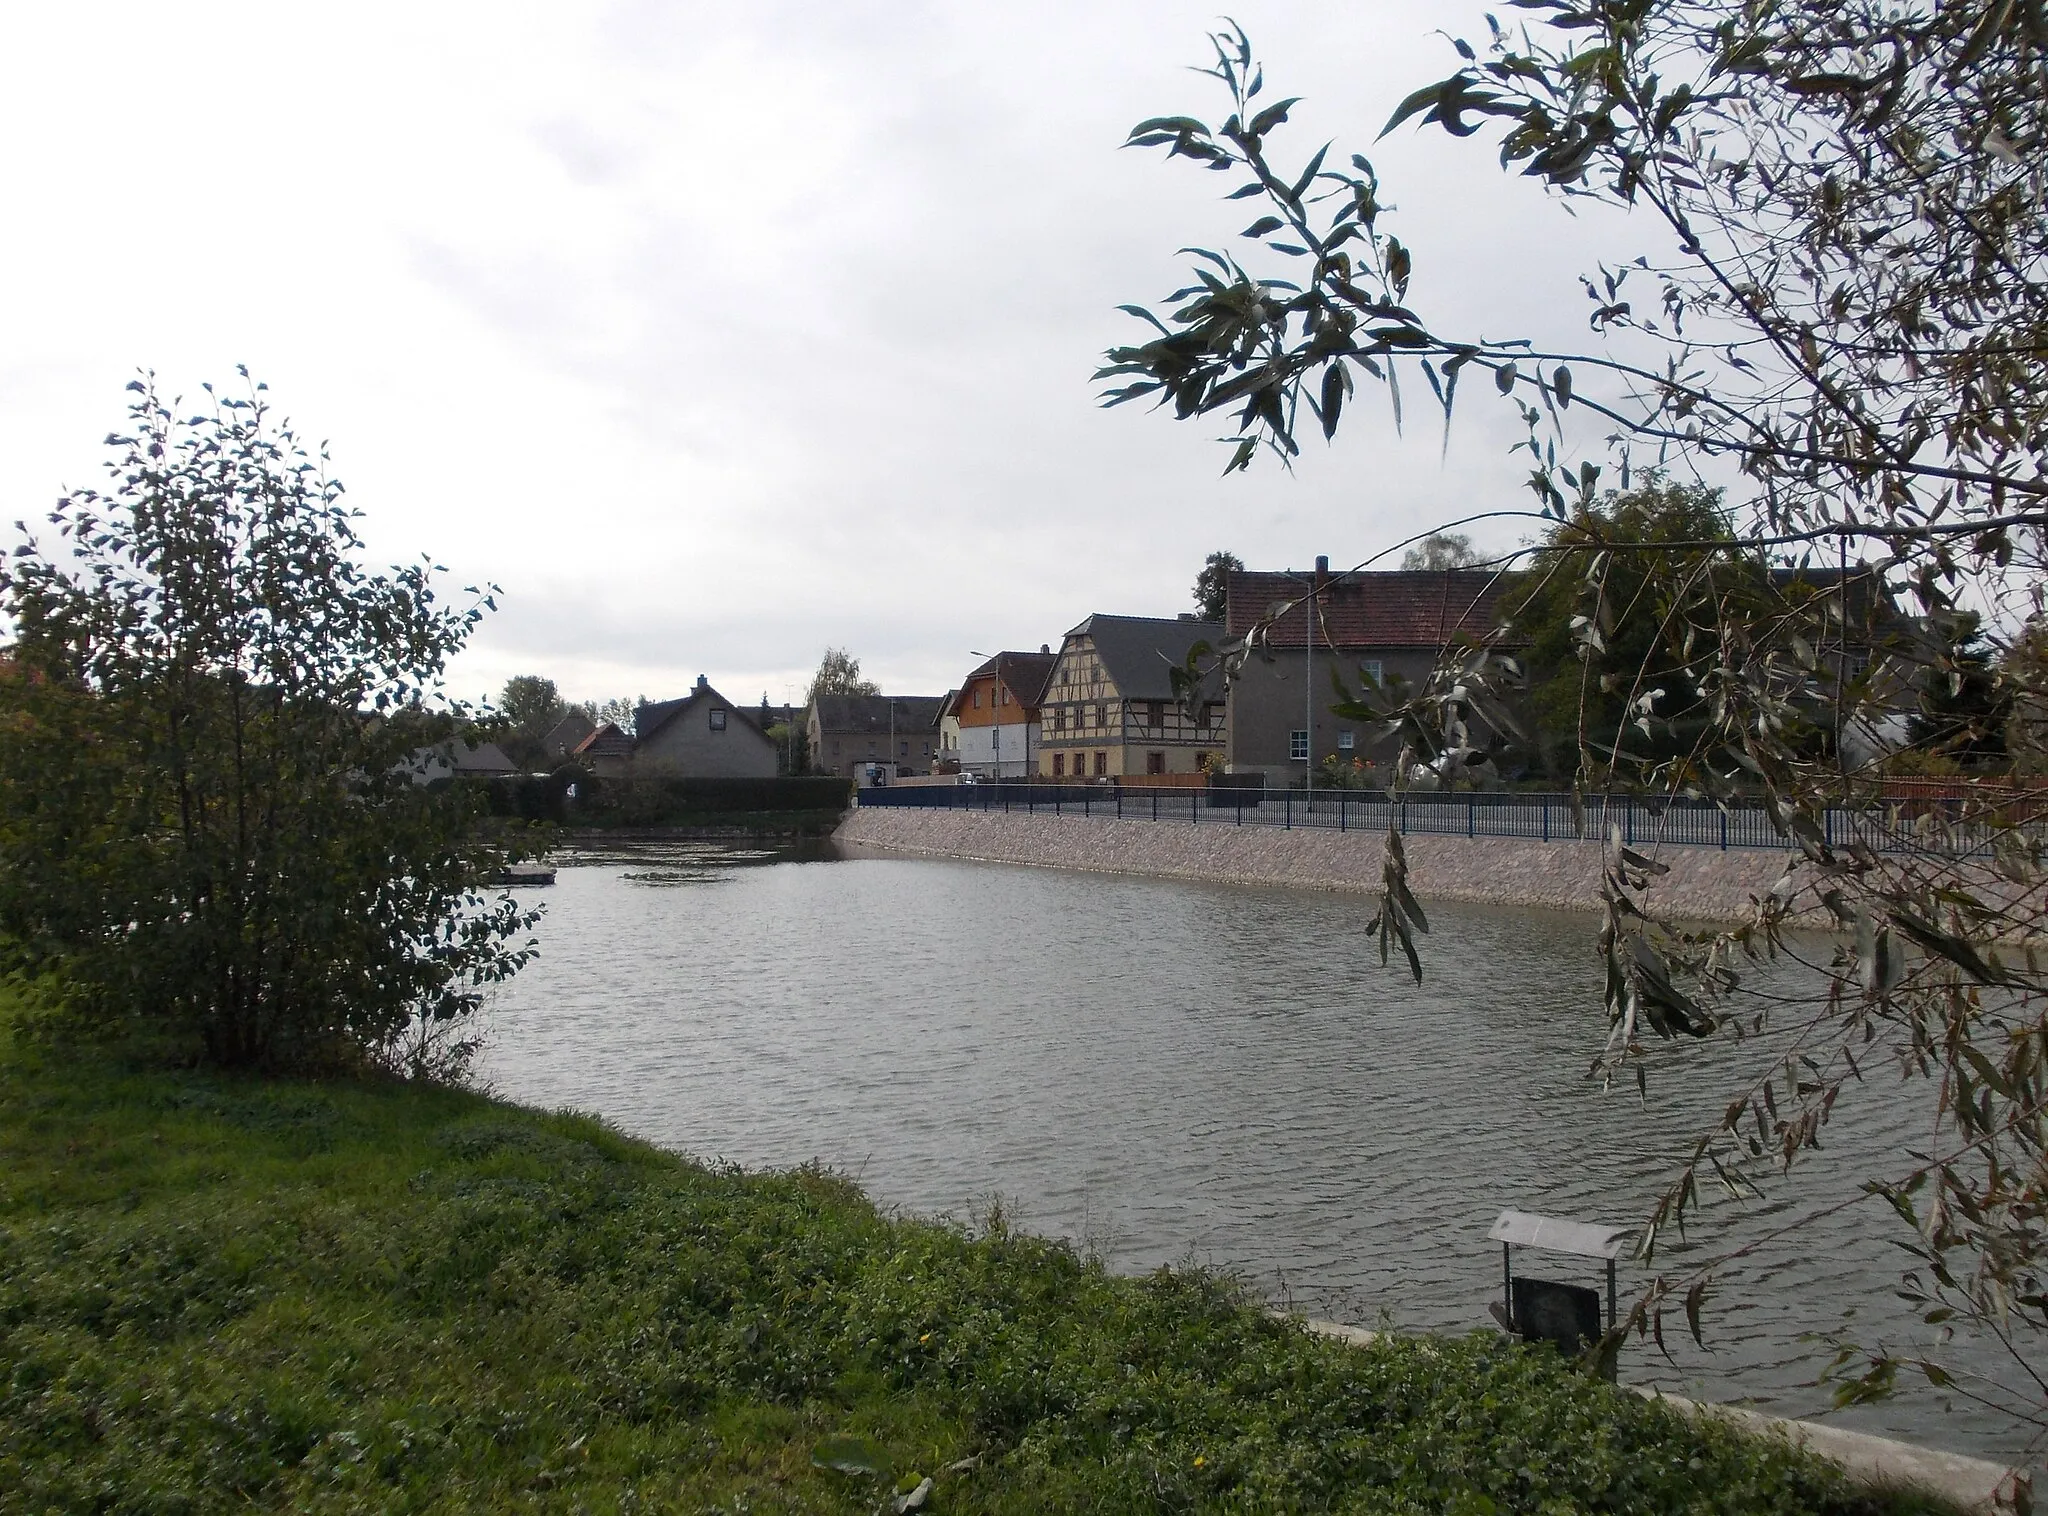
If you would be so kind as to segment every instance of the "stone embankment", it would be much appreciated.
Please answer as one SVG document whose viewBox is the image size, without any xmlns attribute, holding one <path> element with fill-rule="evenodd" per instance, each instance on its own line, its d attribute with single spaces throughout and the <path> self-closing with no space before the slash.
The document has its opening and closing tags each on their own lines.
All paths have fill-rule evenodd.
<svg viewBox="0 0 2048 1516">
<path fill-rule="evenodd" d="M 1227 812 L 1197 824 L 989 812 L 872 807 L 853 810 L 834 835 L 839 842 L 900 853 L 1206 881 L 1374 893 L 1381 887 L 1385 845 L 1383 833 L 1232 825 Z M 1546 842 L 1535 839 L 1411 835 L 1405 838 L 1411 887 L 1420 899 L 1598 911 L 1604 851 L 1597 842 Z M 1704 922 L 1737 921 L 1748 915 L 1752 899 L 1774 889 L 1796 856 L 1783 850 L 1670 847 L 1656 854 L 1672 870 L 1656 884 L 1662 911 Z"/>
</svg>

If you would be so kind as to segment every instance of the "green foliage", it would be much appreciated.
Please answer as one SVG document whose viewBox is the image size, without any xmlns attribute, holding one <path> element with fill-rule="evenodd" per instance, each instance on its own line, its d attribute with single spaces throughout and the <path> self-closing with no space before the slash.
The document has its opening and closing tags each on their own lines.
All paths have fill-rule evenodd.
<svg viewBox="0 0 2048 1516">
<path fill-rule="evenodd" d="M 508 680 L 499 698 L 495 719 L 487 728 L 495 737 L 501 748 L 514 762 L 532 770 L 544 767 L 548 758 L 542 739 L 567 714 L 569 707 L 562 701 L 554 681 L 538 675 L 520 675 Z"/>
<path fill-rule="evenodd" d="M 1431 534 L 1403 554 L 1400 567 L 1404 571 L 1443 571 L 1474 566 L 1479 561 L 1468 535 L 1454 532 L 1439 532 Z"/>
<path fill-rule="evenodd" d="M 1908 740 L 1931 757 L 1945 758 L 1966 772 L 2000 764 L 2007 756 L 2006 728 L 2015 702 L 2011 688 L 2000 681 L 1984 642 L 1981 617 L 1969 611 L 1936 621 L 1942 644 L 1940 655 L 1920 672 L 1918 709 L 1908 721 Z"/>
<path fill-rule="evenodd" d="M 806 704 L 813 704 L 820 695 L 874 696 L 880 693 L 879 685 L 860 677 L 860 662 L 843 648 L 828 647 L 822 656 L 820 664 L 807 690 Z"/>
<path fill-rule="evenodd" d="M 810 743 L 807 723 L 801 719 L 790 722 L 778 722 L 765 729 L 764 734 L 777 746 L 778 772 L 785 776 L 799 776 L 809 774 L 812 769 Z"/>
<path fill-rule="evenodd" d="M 1243 572 L 1244 564 L 1236 555 L 1225 549 L 1209 554 L 1193 586 L 1193 596 L 1197 614 L 1201 619 L 1220 622 L 1226 618 L 1228 577 L 1231 572 Z"/>
<path fill-rule="evenodd" d="M 419 1025 L 458 1022 L 527 955 L 510 943 L 533 919 L 508 898 L 486 901 L 474 883 L 500 861 L 472 846 L 466 793 L 412 782 L 417 753 L 461 736 L 460 713 L 438 703 L 437 679 L 490 602 L 445 608 L 427 564 L 367 573 L 339 485 L 266 410 L 262 398 L 217 399 L 186 420 L 139 381 L 128 435 L 113 437 L 112 492 L 75 491 L 51 512 L 58 548 L 24 542 L 0 572 L 0 600 L 18 636 L 0 684 L 0 964 L 21 975 L 55 977 L 82 1021 L 101 1031 L 144 1030 L 178 1056 L 230 1066 L 297 1067 L 373 1056 Z"/>
<path fill-rule="evenodd" d="M 628 734 L 634 734 L 638 710 L 648 703 L 644 696 L 631 697 L 614 697 L 603 700 L 580 702 L 576 708 L 583 712 L 594 725 L 602 725 L 609 722 Z"/>
<path fill-rule="evenodd" d="M 2041 1196 L 2048 1191 L 2048 982 L 2017 946 L 2048 933 L 2048 863 L 2038 826 L 1993 785 L 1959 784 L 1949 811 L 1916 821 L 1909 852 L 1880 851 L 1832 826 L 1834 808 L 1876 794 L 1902 709 L 1918 690 L 1957 709 L 1922 711 L 1921 734 L 1988 768 L 1995 739 L 2038 767 L 2048 668 L 2036 654 L 2048 564 L 2048 291 L 2048 179 L 2038 168 L 2048 129 L 2048 25 L 2038 4 L 1980 0 L 1515 0 L 1513 19 L 1456 48 L 1455 72 L 1394 102 L 1383 134 L 1410 122 L 1495 137 L 1499 163 L 1569 200 L 1650 218 L 1655 258 L 1635 239 L 1580 276 L 1594 338 L 1573 351 L 1543 351 L 1528 336 L 1450 331 L 1411 299 L 1419 258 L 1393 234 L 1374 165 L 1327 143 L 1288 163 L 1276 145 L 1295 101 L 1262 102 L 1266 76 L 1241 28 L 1214 33 L 1212 76 L 1228 99 L 1219 125 L 1181 114 L 1139 122 L 1127 141 L 1200 165 L 1257 213 L 1230 249 L 1191 249 L 1191 277 L 1156 310 L 1121 308 L 1146 329 L 1106 355 L 1104 404 L 1138 401 L 1235 422 L 1226 472 L 1337 432 L 1360 382 L 1380 386 L 1397 425 L 1420 380 L 1449 425 L 1462 381 L 1517 414 L 1533 514 L 1568 531 L 1593 516 L 1607 468 L 1626 484 L 1645 452 L 1675 471 L 1739 480 L 1728 532 L 1769 576 L 1702 574 L 1721 554 L 1645 540 L 1571 552 L 1569 635 L 1586 660 L 1571 754 L 1555 739 L 1570 683 L 1548 648 L 1551 760 L 1578 783 L 1627 780 L 1728 803 L 1761 798 L 1795 859 L 1739 927 L 1702 934 L 1656 889 L 1657 860 L 1609 849 L 1600 940 L 1612 1036 L 1595 1069 L 1647 1079 L 1644 1033 L 1764 1032 L 1775 1018 L 1809 1029 L 1740 1082 L 1650 1218 L 1646 1254 L 1713 1189 L 1743 1194 L 1815 1150 L 1839 1098 L 1861 1094 L 1869 1050 L 1882 1047 L 1926 1101 L 1930 1159 L 1902 1151 L 1869 1183 L 1913 1223 L 1902 1290 L 1932 1327 L 1963 1320 L 2034 1363 L 2048 1326 Z M 1459 747 L 1454 729 L 1505 683 L 1458 648 L 1389 720 L 1422 752 Z M 1841 931 L 1815 993 L 1792 1006 L 1755 995 L 1738 965 L 1789 950 L 1795 917 L 1823 912 Z M 1632 1319 L 1648 1325 L 1679 1297 L 1693 1303 L 1714 1265 L 1688 1260 L 1682 1277 L 1656 1279 Z M 2048 1427 L 2048 1385 L 2029 1376 L 2027 1393 L 1984 1379 L 1961 1390 Z M 1953 628 L 1976 612 L 2000 647 L 1929 649 L 1906 625 Z M 1883 1390 L 1901 1362 L 1879 1346 L 1857 1394 Z M 1515 252 L 1503 243 L 1494 272 L 1512 278 Z"/>
<path fill-rule="evenodd" d="M 1720 597 L 1737 587 L 1754 588 L 1762 578 L 1754 560 L 1742 558 L 1725 521 L 1720 490 L 1653 478 L 1624 493 L 1613 493 L 1552 527 L 1508 606 L 1515 632 L 1528 641 L 1524 653 L 1537 746 L 1548 771 L 1566 781 L 1580 772 L 1582 753 L 1594 773 L 1622 764 L 1645 765 L 1693 753 L 1703 728 L 1702 688 L 1720 650 L 1715 628 Z M 1666 543 L 1729 544 L 1725 550 L 1704 546 L 1651 555 L 1626 550 L 1635 544 Z"/>
<path fill-rule="evenodd" d="M 544 734 L 562 719 L 568 708 L 560 697 L 554 681 L 538 675 L 520 675 L 507 680 L 500 697 L 499 712 L 519 733 L 536 738 Z"/>
<path fill-rule="evenodd" d="M 0 1503 L 25 1511 L 422 1510 L 874 1512 L 884 1469 L 899 1490 L 931 1478 L 930 1509 L 949 1512 L 1335 1510 L 1840 1513 L 1911 1508 L 1851 1492 L 1838 1474 L 1798 1453 L 1606 1387 L 1557 1359 L 1491 1338 L 1394 1340 L 1360 1351 L 1274 1320 L 1225 1282 L 1191 1271 L 1116 1279 L 1063 1246 L 1014 1233 L 995 1215 L 978 1232 L 883 1217 L 849 1184 L 813 1170 L 757 1176 L 668 1157 L 583 1118 L 522 1110 L 442 1088 L 265 1084 L 187 1074 L 130 1075 L 92 1062 L 41 1063 L 0 1047 Z"/>
</svg>

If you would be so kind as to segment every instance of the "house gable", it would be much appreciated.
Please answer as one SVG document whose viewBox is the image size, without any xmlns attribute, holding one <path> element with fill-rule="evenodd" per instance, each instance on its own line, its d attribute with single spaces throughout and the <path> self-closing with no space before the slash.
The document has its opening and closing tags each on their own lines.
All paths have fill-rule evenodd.
<svg viewBox="0 0 2048 1516">
<path fill-rule="evenodd" d="M 1199 642 L 1218 647 L 1223 637 L 1223 624 L 1190 618 L 1139 618 L 1096 614 L 1067 633 L 1040 706 L 1039 774 L 1073 777 L 1076 762 L 1090 778 L 1191 773 L 1224 745 L 1221 680 L 1213 670 L 1206 674 L 1192 707 L 1174 691 L 1172 675 Z"/>
<path fill-rule="evenodd" d="M 679 699 L 642 706 L 636 713 L 637 738 L 633 748 L 634 771 L 637 775 L 699 777 L 773 777 L 778 769 L 777 748 L 756 725 L 747 710 L 728 701 L 701 676 L 690 694 Z"/>
</svg>

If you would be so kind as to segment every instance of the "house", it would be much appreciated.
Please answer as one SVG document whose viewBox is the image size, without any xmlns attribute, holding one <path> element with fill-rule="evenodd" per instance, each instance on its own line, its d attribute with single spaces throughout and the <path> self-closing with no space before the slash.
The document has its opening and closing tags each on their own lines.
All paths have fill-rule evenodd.
<svg viewBox="0 0 2048 1516">
<path fill-rule="evenodd" d="M 960 767 L 960 725 L 958 707 L 961 691 L 954 689 L 948 691 L 941 701 L 938 721 L 939 739 L 935 762 L 935 772 L 958 774 Z"/>
<path fill-rule="evenodd" d="M 1220 678 L 1212 669 L 1196 690 L 1193 712 L 1173 688 L 1171 670 L 1183 666 L 1197 642 L 1220 648 L 1225 626 L 1191 617 L 1153 618 L 1095 614 L 1067 632 L 1041 698 L 1037 774 L 1052 778 L 1131 778 L 1200 773 L 1221 762 L 1225 745 L 1225 707 Z"/>
<path fill-rule="evenodd" d="M 1263 771 L 1276 781 L 1334 757 L 1389 763 L 1398 756 L 1390 733 L 1333 715 L 1333 671 L 1354 691 L 1366 683 L 1398 679 L 1416 687 L 1428 677 L 1442 648 L 1459 637 L 1481 638 L 1497 626 L 1500 577 L 1487 570 L 1391 571 L 1331 575 L 1327 556 L 1316 558 L 1314 571 L 1233 571 L 1227 579 L 1226 633 L 1235 647 L 1262 621 L 1278 616 L 1264 634 L 1263 650 L 1253 648 L 1229 687 L 1226 758 L 1232 772 Z"/>
<path fill-rule="evenodd" d="M 598 778 L 625 778 L 631 776 L 634 745 L 633 737 L 615 724 L 608 721 L 599 724 L 571 753 L 573 760 Z"/>
<path fill-rule="evenodd" d="M 938 755 L 942 697 L 819 695 L 806 712 L 812 764 L 817 771 L 854 777 L 866 763 L 889 763 L 899 777 L 930 771 Z"/>
<path fill-rule="evenodd" d="M 413 753 L 409 767 L 414 783 L 425 784 L 453 778 L 487 778 L 513 775 L 522 771 L 494 742 L 472 745 L 455 739 L 436 746 L 420 748 Z"/>
<path fill-rule="evenodd" d="M 689 694 L 679 699 L 641 705 L 635 712 L 635 735 L 631 755 L 631 769 L 634 777 L 765 778 L 778 774 L 777 749 L 746 709 L 735 705 L 710 686 L 702 674 Z"/>
<path fill-rule="evenodd" d="M 957 749 L 960 768 L 984 779 L 1026 778 L 1034 772 L 1041 700 L 1058 658 L 1044 644 L 1037 653 L 1002 651 L 975 669 L 951 698 L 952 718 L 958 725 Z"/>
<path fill-rule="evenodd" d="M 571 708 L 539 741 L 546 762 L 552 765 L 563 763 L 596 728 L 595 722 L 581 709 Z"/>
</svg>

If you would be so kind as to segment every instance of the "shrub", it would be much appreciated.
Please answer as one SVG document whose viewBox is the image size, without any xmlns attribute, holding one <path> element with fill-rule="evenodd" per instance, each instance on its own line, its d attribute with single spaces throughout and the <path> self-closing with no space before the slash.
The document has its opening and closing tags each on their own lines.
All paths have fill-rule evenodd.
<svg viewBox="0 0 2048 1516">
<path fill-rule="evenodd" d="M 487 790 L 490 811 L 495 816 L 596 827 L 688 825 L 703 818 L 816 811 L 837 814 L 851 802 L 851 781 L 843 777 L 805 776 L 762 778 L 596 778 L 570 766 L 546 776 L 519 776 L 490 780 Z"/>
<path fill-rule="evenodd" d="M 259 386 L 183 420 L 140 380 L 129 435 L 110 437 L 112 492 L 75 491 L 50 514 L 59 545 L 47 552 L 30 537 L 0 571 L 0 603 L 19 636 L 0 682 L 0 967 L 62 981 L 71 1011 L 95 1027 L 147 1027 L 167 1036 L 175 1053 L 227 1066 L 298 1067 L 375 1055 L 417 1026 L 447 1024 L 475 1009 L 484 985 L 513 972 L 531 949 L 511 945 L 533 920 L 507 897 L 487 902 L 474 885 L 504 861 L 471 846 L 466 792 L 413 783 L 414 753 L 462 734 L 461 711 L 439 699 L 438 678 L 491 602 L 479 593 L 462 609 L 441 604 L 430 564 L 368 573 L 339 484 L 266 409 Z"/>
</svg>

